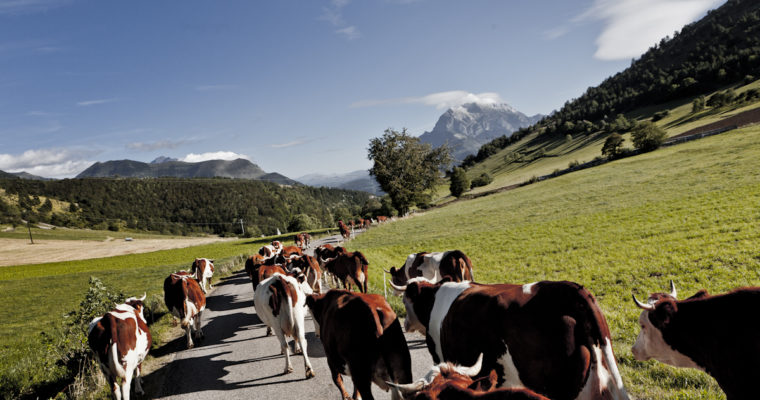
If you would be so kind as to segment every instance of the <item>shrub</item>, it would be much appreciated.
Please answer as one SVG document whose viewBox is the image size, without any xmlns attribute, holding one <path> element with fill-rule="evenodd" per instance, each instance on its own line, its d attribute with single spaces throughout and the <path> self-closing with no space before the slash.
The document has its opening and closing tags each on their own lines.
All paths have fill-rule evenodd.
<svg viewBox="0 0 760 400">
<path fill-rule="evenodd" d="M 621 154 L 622 146 L 624 142 L 624 138 L 619 134 L 613 132 L 605 141 L 602 150 L 602 154 L 607 157 L 612 159 L 617 157 Z"/>
<path fill-rule="evenodd" d="M 669 110 L 663 110 L 655 113 L 654 114 L 652 118 L 652 120 L 653 122 L 661 120 L 667 116 L 669 115 Z"/>
<path fill-rule="evenodd" d="M 470 186 L 470 182 L 467 176 L 465 170 L 459 167 L 455 167 L 451 173 L 450 188 L 450 193 L 455 197 L 460 197 Z"/>
<path fill-rule="evenodd" d="M 574 160 L 570 162 L 569 161 L 568 168 L 574 168 L 579 166 L 580 164 L 578 160 Z"/>
<path fill-rule="evenodd" d="M 648 121 L 644 121 L 636 125 L 631 132 L 633 144 L 634 144 L 635 148 L 643 152 L 651 151 L 657 149 L 665 141 L 667 134 L 665 131 L 653 123 Z"/>
<path fill-rule="evenodd" d="M 478 187 L 485 186 L 493 182 L 493 178 L 487 173 L 484 172 L 479 176 L 472 180 L 470 187 L 471 189 L 474 188 Z"/>
</svg>

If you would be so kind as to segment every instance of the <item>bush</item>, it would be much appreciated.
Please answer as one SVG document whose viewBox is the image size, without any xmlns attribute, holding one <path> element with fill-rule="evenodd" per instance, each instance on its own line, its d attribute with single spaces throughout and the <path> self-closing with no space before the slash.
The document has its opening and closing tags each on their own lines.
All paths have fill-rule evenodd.
<svg viewBox="0 0 760 400">
<path fill-rule="evenodd" d="M 319 227 L 319 224 L 317 220 L 307 214 L 298 214 L 294 216 L 293 215 L 286 229 L 290 232 L 297 232 L 315 229 Z"/>
<path fill-rule="evenodd" d="M 661 146 L 668 134 L 662 129 L 653 123 L 648 121 L 637 124 L 631 132 L 633 144 L 634 144 L 635 148 L 643 152 L 646 152 L 654 150 Z"/>
<path fill-rule="evenodd" d="M 654 113 L 654 114 L 651 120 L 654 122 L 661 120 L 667 116 L 669 115 L 669 110 L 664 110 Z"/>
<path fill-rule="evenodd" d="M 575 160 L 574 160 L 570 162 L 569 161 L 568 168 L 574 168 L 579 166 L 580 165 L 579 161 Z"/>
<path fill-rule="evenodd" d="M 605 141 L 602 150 L 602 154 L 608 158 L 613 159 L 619 156 L 622 150 L 622 146 L 624 142 L 624 138 L 619 134 L 613 132 Z"/>
<path fill-rule="evenodd" d="M 479 176 L 472 180 L 470 187 L 471 189 L 473 188 L 485 186 L 493 182 L 493 178 L 487 173 L 484 172 Z"/>
<path fill-rule="evenodd" d="M 459 198 L 464 192 L 470 188 L 470 182 L 463 168 L 455 167 L 451 173 L 450 188 L 450 193 L 455 197 Z"/>
</svg>

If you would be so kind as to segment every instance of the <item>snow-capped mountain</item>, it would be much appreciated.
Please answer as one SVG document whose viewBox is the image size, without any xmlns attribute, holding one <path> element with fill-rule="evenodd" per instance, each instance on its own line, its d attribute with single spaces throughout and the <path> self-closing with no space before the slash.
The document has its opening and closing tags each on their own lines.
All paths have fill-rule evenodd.
<svg viewBox="0 0 760 400">
<path fill-rule="evenodd" d="M 529 117 L 505 103 L 500 104 L 494 103 L 467 103 L 449 109 L 440 117 L 432 131 L 426 132 L 420 136 L 422 142 L 429 143 L 436 147 L 448 143 L 452 150 L 452 156 L 459 162 L 468 155 L 476 153 L 482 145 L 501 135 L 509 135 L 520 128 L 532 125 L 541 119 L 543 115 L 539 114 Z"/>
<path fill-rule="evenodd" d="M 358 170 L 343 174 L 333 174 L 329 175 L 323 174 L 308 174 L 295 179 L 297 181 L 306 185 L 319 187 L 320 186 L 365 191 L 377 195 L 382 195 L 383 193 L 376 181 L 369 174 L 367 170 Z"/>
</svg>

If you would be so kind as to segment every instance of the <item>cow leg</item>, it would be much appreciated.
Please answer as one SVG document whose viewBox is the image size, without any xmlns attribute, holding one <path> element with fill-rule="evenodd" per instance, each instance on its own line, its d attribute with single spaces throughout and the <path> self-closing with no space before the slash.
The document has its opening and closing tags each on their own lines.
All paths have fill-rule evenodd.
<svg viewBox="0 0 760 400">
<path fill-rule="evenodd" d="M 128 367 L 125 371 L 125 375 L 122 381 L 122 387 L 121 385 L 122 393 L 122 400 L 129 400 L 130 396 L 131 384 L 132 377 L 134 370 Z"/>
<path fill-rule="evenodd" d="M 354 395 L 354 399 L 374 400 L 371 391 L 371 384 L 372 370 L 368 362 L 354 361 L 349 363 L 349 365 L 355 390 Z"/>
<path fill-rule="evenodd" d="M 201 340 L 205 339 L 205 336 L 202 330 L 201 325 L 201 317 L 202 311 L 198 313 L 194 319 L 194 326 L 195 336 L 196 340 Z"/>
<path fill-rule="evenodd" d="M 267 330 L 266 331 L 265 336 L 271 336 L 273 333 L 271 327 L 267 326 Z"/>
<path fill-rule="evenodd" d="M 194 346 L 191 333 L 193 323 L 192 319 L 189 324 L 185 327 L 187 340 L 187 348 L 191 350 Z"/>
<path fill-rule="evenodd" d="M 104 371 L 104 375 L 105 375 L 113 394 L 114 398 L 117 400 L 121 400 L 121 389 L 116 379 L 116 377 Z"/>
<path fill-rule="evenodd" d="M 305 375 L 306 379 L 315 377 L 315 374 L 312 368 L 312 366 L 308 357 L 307 344 L 303 330 L 297 328 L 296 335 L 296 343 L 299 344 L 301 349 L 304 360 L 305 371 Z"/>
<path fill-rule="evenodd" d="M 278 329 L 275 333 L 281 344 L 281 351 L 285 356 L 286 364 L 284 374 L 288 374 L 293 372 L 294 370 L 291 363 L 289 351 L 289 346 L 287 340 L 284 335 L 281 329 Z"/>
<path fill-rule="evenodd" d="M 137 393 L 141 395 L 144 395 L 144 391 L 142 387 L 141 368 L 141 364 L 138 364 L 138 365 L 135 371 L 136 372 L 135 379 L 135 393 Z"/>
<path fill-rule="evenodd" d="M 335 372 L 335 368 L 331 368 L 331 370 L 332 378 L 336 386 L 337 386 L 341 393 L 342 399 L 347 400 L 351 400 L 352 398 L 348 393 L 345 388 L 343 382 L 342 376 L 339 373 Z"/>
</svg>

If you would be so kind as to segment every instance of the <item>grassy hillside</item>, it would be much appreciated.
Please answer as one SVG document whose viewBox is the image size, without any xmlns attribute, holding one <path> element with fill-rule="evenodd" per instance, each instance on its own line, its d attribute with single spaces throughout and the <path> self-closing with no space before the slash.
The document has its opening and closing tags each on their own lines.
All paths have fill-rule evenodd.
<svg viewBox="0 0 760 400">
<path fill-rule="evenodd" d="M 381 268 L 401 265 L 407 254 L 420 251 L 463 250 L 472 258 L 476 280 L 483 282 L 503 282 L 524 283 L 540 280 L 571 280 L 583 284 L 597 297 L 612 331 L 614 348 L 626 386 L 633 397 L 644 399 L 719 399 L 724 397 L 712 378 L 698 371 L 672 368 L 654 361 L 638 362 L 633 359 L 630 349 L 638 332 L 637 319 L 639 311 L 629 299 L 632 289 L 641 296 L 666 289 L 669 279 L 673 279 L 684 298 L 705 287 L 714 294 L 745 285 L 760 285 L 760 181 L 756 178 L 760 165 L 760 127 L 754 126 L 616 161 L 599 167 L 576 172 L 502 193 L 460 202 L 371 230 L 350 243 L 349 248 L 362 250 L 370 262 L 371 290 L 382 291 Z M 396 298 L 394 305 L 398 311 L 402 307 Z"/>
</svg>

